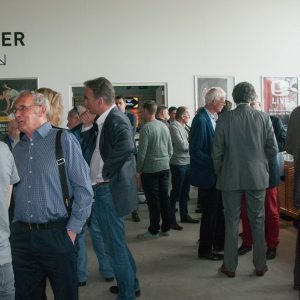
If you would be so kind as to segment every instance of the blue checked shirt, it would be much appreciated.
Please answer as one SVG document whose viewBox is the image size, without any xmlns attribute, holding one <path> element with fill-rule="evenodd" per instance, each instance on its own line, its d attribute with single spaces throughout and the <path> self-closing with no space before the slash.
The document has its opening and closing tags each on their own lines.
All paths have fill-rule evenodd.
<svg viewBox="0 0 300 300">
<path fill-rule="evenodd" d="M 13 153 L 20 178 L 20 181 L 14 189 L 14 198 L 15 202 L 14 221 L 20 221 L 32 223 L 42 223 L 61 218 L 67 218 L 68 216 L 63 200 L 61 185 L 55 151 L 55 140 L 57 129 L 52 128 L 50 123 L 45 123 L 34 132 L 31 141 L 25 134 L 14 148 Z M 93 195 L 89 172 L 89 168 L 83 157 L 79 143 L 71 133 L 63 132 L 61 139 L 63 152 L 66 164 L 65 165 L 70 197 L 74 195 L 74 200 L 72 209 L 72 213 L 67 225 L 67 228 L 79 234 L 83 226 L 90 214 Z"/>
</svg>

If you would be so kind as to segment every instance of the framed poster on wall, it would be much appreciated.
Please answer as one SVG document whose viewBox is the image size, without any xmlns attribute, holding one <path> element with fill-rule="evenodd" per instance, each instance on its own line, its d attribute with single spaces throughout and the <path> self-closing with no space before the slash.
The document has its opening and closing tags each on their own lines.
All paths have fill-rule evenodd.
<svg viewBox="0 0 300 300">
<path fill-rule="evenodd" d="M 284 125 L 287 126 L 290 115 L 294 108 L 296 108 L 298 104 L 298 77 L 262 77 L 262 100 L 264 104 L 264 110 L 271 115 L 274 115 L 280 118 Z"/>
<path fill-rule="evenodd" d="M 232 99 L 232 91 L 234 87 L 235 83 L 235 77 L 233 76 L 217 76 L 213 77 L 201 76 L 196 76 L 198 75 L 194 76 L 195 84 L 195 111 L 197 111 L 201 106 L 202 108 L 205 104 L 205 95 L 210 88 L 213 87 L 221 87 L 226 93 L 226 99 L 230 101 L 234 101 Z"/>
<path fill-rule="evenodd" d="M 38 89 L 38 78 L 15 78 L 1 79 L 0 77 L 0 133 L 6 135 L 8 122 L 14 117 L 12 110 L 16 99 L 20 92 L 24 90 L 30 90 L 30 91 Z"/>
</svg>

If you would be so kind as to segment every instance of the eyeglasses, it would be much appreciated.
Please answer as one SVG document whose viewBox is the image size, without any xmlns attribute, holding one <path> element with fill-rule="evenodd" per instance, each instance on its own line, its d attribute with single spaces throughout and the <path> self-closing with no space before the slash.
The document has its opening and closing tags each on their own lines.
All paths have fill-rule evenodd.
<svg viewBox="0 0 300 300">
<path fill-rule="evenodd" d="M 16 107 L 11 111 L 14 113 L 16 113 L 18 111 L 23 112 L 28 110 L 33 107 L 38 106 L 42 106 L 40 105 L 31 105 L 25 106 L 27 105 L 21 105 L 17 107 Z"/>
</svg>

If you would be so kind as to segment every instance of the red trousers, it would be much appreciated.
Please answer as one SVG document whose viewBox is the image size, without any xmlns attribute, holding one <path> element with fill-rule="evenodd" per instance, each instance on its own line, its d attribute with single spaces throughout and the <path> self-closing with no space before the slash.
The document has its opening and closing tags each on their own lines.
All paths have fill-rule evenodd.
<svg viewBox="0 0 300 300">
<path fill-rule="evenodd" d="M 277 187 L 271 187 L 266 189 L 265 204 L 265 237 L 268 248 L 276 248 L 279 242 L 279 210 L 278 191 Z M 252 238 L 251 229 L 247 214 L 246 202 L 245 195 L 243 195 L 241 205 L 241 216 L 243 228 L 243 242 L 244 246 L 248 247 L 252 247 Z"/>
</svg>

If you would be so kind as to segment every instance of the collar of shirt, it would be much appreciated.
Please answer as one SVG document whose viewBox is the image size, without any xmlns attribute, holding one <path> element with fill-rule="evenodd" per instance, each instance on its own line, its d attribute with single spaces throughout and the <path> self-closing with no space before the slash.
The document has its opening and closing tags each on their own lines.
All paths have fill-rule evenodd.
<svg viewBox="0 0 300 300">
<path fill-rule="evenodd" d="M 205 108 L 204 108 L 206 111 L 211 121 L 212 126 L 214 130 L 215 130 L 217 118 L 217 114 L 214 114 L 209 111 Z"/>
<path fill-rule="evenodd" d="M 185 124 L 183 125 L 179 122 L 176 120 L 172 121 L 178 126 L 180 126 L 184 128 L 185 126 Z"/>
<path fill-rule="evenodd" d="M 34 139 L 38 137 L 45 138 L 48 134 L 49 132 L 52 128 L 51 124 L 49 122 L 45 122 L 47 123 L 42 124 L 39 128 L 34 131 L 32 137 Z M 24 140 L 29 140 L 29 138 L 24 134 L 21 139 Z"/>
<path fill-rule="evenodd" d="M 217 114 L 214 114 L 210 112 L 210 111 L 205 108 L 204 108 L 206 111 L 211 120 L 213 120 L 215 123 L 218 118 Z"/>
<path fill-rule="evenodd" d="M 12 138 L 8 135 L 7 136 L 8 140 L 11 145 L 15 144 L 14 143 L 14 139 Z"/>
<path fill-rule="evenodd" d="M 114 104 L 109 108 L 105 111 L 105 112 L 101 114 L 99 118 L 98 118 L 96 122 L 98 125 L 99 126 L 103 125 L 103 124 L 105 121 L 107 117 L 110 112 L 116 105 Z"/>
</svg>

